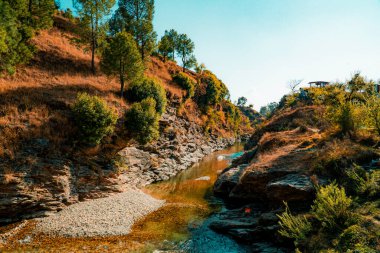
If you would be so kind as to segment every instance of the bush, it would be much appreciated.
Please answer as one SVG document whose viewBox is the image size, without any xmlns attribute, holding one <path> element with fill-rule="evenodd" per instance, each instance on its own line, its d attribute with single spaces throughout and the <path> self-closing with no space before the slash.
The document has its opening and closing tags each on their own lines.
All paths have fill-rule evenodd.
<svg viewBox="0 0 380 253">
<path fill-rule="evenodd" d="M 159 137 L 159 123 L 158 125 L 159 116 L 156 110 L 156 101 L 152 98 L 147 98 L 138 103 L 134 103 L 131 108 L 127 111 L 126 115 L 126 119 L 127 129 L 133 134 L 135 139 L 141 144 L 145 144 L 151 142 Z"/>
<path fill-rule="evenodd" d="M 347 188 L 354 194 L 368 197 L 372 197 L 377 196 L 380 192 L 380 174 L 377 170 L 369 173 L 359 166 L 355 165 L 352 169 L 346 171 L 347 178 Z"/>
<path fill-rule="evenodd" d="M 76 101 L 72 109 L 73 114 L 75 123 L 78 128 L 83 142 L 90 145 L 99 144 L 102 139 L 107 135 L 113 132 L 117 119 L 116 113 L 110 108 L 109 108 L 104 100 L 96 96 L 91 96 L 86 93 L 79 93 Z"/>
<path fill-rule="evenodd" d="M 145 78 L 142 82 L 134 83 L 130 86 L 127 92 L 127 96 L 130 101 L 133 102 L 139 102 L 150 97 L 154 99 L 155 101 L 156 111 L 160 114 L 164 113 L 165 111 L 167 102 L 165 89 L 158 83 L 154 80 L 153 79 Z"/>
<path fill-rule="evenodd" d="M 340 249 L 344 252 L 347 252 L 347 250 L 354 249 L 357 247 L 363 247 L 367 246 L 367 244 L 368 232 L 363 228 L 358 225 L 353 225 L 344 230 L 339 237 L 339 241 L 338 245 Z M 368 252 L 370 251 L 366 251 L 364 252 Z"/>
<path fill-rule="evenodd" d="M 279 224 L 281 228 L 279 231 L 280 234 L 285 237 L 294 239 L 295 241 L 295 245 L 298 245 L 303 243 L 308 237 L 308 236 L 312 229 L 312 225 L 311 224 L 305 217 L 306 216 L 294 216 L 290 213 L 287 203 L 285 212 L 280 215 L 278 215 L 279 219 L 280 219 Z"/>
<path fill-rule="evenodd" d="M 341 230 L 347 227 L 352 224 L 353 218 L 353 214 L 350 209 L 352 201 L 352 199 L 346 196 L 344 188 L 338 187 L 335 183 L 327 186 L 319 188 L 316 198 L 312 207 L 312 211 L 315 216 L 321 223 L 323 227 L 332 230 Z"/>
<path fill-rule="evenodd" d="M 187 91 L 186 98 L 192 98 L 194 95 L 195 88 L 195 84 L 187 75 L 182 72 L 179 73 L 174 75 L 173 77 L 173 81 L 179 85 L 179 86 Z"/>
</svg>

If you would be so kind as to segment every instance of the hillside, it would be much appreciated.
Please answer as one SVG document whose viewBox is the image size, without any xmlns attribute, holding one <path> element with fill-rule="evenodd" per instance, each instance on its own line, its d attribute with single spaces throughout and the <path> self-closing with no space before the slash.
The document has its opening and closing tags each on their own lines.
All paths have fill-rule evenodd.
<svg viewBox="0 0 380 253">
<path fill-rule="evenodd" d="M 345 250 L 354 248 L 363 249 L 357 252 L 377 252 L 380 248 L 378 234 L 380 230 L 379 187 L 379 158 L 378 137 L 374 135 L 359 133 L 353 137 L 341 136 L 338 129 L 325 118 L 327 107 L 319 105 L 306 105 L 301 103 L 295 106 L 283 108 L 257 128 L 245 146 L 246 152 L 242 157 L 234 161 L 231 166 L 222 172 L 214 186 L 214 193 L 224 198 L 232 209 L 219 213 L 222 219 L 209 225 L 218 232 L 227 234 L 252 246 L 258 252 L 292 252 L 296 247 L 303 252 L 351 252 Z M 329 191 L 339 191 L 334 184 L 346 189 L 349 199 L 356 203 L 344 210 L 342 201 L 346 196 L 343 189 L 343 197 L 334 195 L 327 197 Z M 319 224 L 321 217 L 327 222 L 337 219 L 343 219 L 347 223 L 326 228 L 326 223 Z M 327 209 L 323 215 L 318 217 L 318 211 Z M 362 190 L 358 190 L 358 179 L 361 183 Z M 347 221 L 348 217 L 356 217 L 354 221 Z M 352 234 L 360 232 L 361 239 Z M 279 231 L 286 231 L 288 234 L 280 234 Z M 285 209 L 284 203 L 287 203 L 289 209 Z M 323 188 L 326 195 L 321 194 Z M 329 249 L 338 251 L 323 251 Z"/>
<path fill-rule="evenodd" d="M 0 184 L 2 203 L 0 210 L 1 222 L 9 222 L 24 218 L 43 216 L 47 212 L 60 210 L 66 206 L 81 200 L 103 197 L 116 192 L 121 192 L 126 187 L 135 187 L 166 179 L 187 168 L 212 151 L 223 148 L 236 140 L 237 133 L 226 127 L 225 119 L 215 122 L 207 135 L 204 129 L 209 117 L 199 109 L 195 100 L 188 99 L 184 103 L 183 96 L 187 93 L 172 80 L 172 74 L 181 71 L 181 67 L 170 61 L 165 62 L 153 56 L 147 64 L 146 76 L 156 79 L 165 89 L 168 102 L 167 110 L 160 119 L 160 136 L 158 140 L 146 145 L 139 145 L 125 129 L 124 113 L 132 104 L 119 96 L 120 85 L 116 79 L 108 77 L 100 72 L 97 59 L 97 74 L 93 76 L 90 66 L 91 57 L 82 47 L 72 43 L 76 35 L 67 31 L 70 24 L 67 19 L 55 16 L 56 27 L 48 30 L 43 30 L 32 40 L 37 49 L 35 56 L 28 65 L 18 67 L 17 73 L 13 76 L 6 75 L 0 78 Z M 71 109 L 79 92 L 83 92 L 103 98 L 108 105 L 115 109 L 119 118 L 114 132 L 102 140 L 101 145 L 91 146 L 82 145 L 77 133 L 78 129 L 73 122 Z M 250 126 L 240 125 L 240 132 L 250 130 Z M 187 75 L 191 80 L 195 80 L 195 73 L 189 71 Z M 224 115 L 223 110 L 217 115 Z"/>
</svg>

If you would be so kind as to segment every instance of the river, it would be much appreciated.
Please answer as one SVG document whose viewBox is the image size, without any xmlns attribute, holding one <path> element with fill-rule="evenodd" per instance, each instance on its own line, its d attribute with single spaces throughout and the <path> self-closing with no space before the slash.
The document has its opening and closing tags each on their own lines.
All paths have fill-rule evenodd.
<svg viewBox="0 0 380 253">
<path fill-rule="evenodd" d="M 213 220 L 218 218 L 216 212 L 223 208 L 223 202 L 214 197 L 212 193 L 212 187 L 219 173 L 228 166 L 232 159 L 242 155 L 243 146 L 239 143 L 227 149 L 216 152 L 206 157 L 197 164 L 173 178 L 169 180 L 151 185 L 145 188 L 144 191 L 157 198 L 164 199 L 168 202 L 164 207 L 144 219 L 135 225 L 133 234 L 137 236 L 149 234 L 150 245 L 145 246 L 152 250 L 180 250 L 186 252 L 208 253 L 231 252 L 248 252 L 247 248 L 226 236 L 216 233 L 208 228 L 208 224 Z"/>
<path fill-rule="evenodd" d="M 209 223 L 218 218 L 218 211 L 224 208 L 222 201 L 214 197 L 212 193 L 212 187 L 219 173 L 228 166 L 232 159 L 242 154 L 243 146 L 239 143 L 227 149 L 216 152 L 206 157 L 198 163 L 169 180 L 147 186 L 143 191 L 159 199 L 163 199 L 167 202 L 163 207 L 145 217 L 134 225 L 130 234 L 122 236 L 96 237 L 84 238 L 51 237 L 33 233 L 37 221 L 27 221 L 26 224 L 10 242 L 5 249 L 0 247 L 0 252 L 162 252 L 170 252 L 225 253 L 248 252 L 248 249 L 228 237 L 214 232 L 207 227 Z"/>
</svg>

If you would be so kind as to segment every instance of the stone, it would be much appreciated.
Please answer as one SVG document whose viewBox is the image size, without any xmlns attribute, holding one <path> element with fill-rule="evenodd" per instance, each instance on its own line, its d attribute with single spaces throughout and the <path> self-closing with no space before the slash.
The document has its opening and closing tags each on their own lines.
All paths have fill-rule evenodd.
<svg viewBox="0 0 380 253">
<path fill-rule="evenodd" d="M 314 195 L 315 191 L 314 187 L 309 177 L 305 175 L 295 174 L 290 174 L 280 178 L 274 180 L 267 184 L 267 188 L 266 190 L 268 198 L 273 200 L 290 202 L 291 201 L 303 201 L 312 199 Z"/>
<path fill-rule="evenodd" d="M 218 194 L 219 195 L 228 195 L 231 191 L 238 183 L 241 175 L 247 165 L 241 165 L 239 166 L 234 168 L 230 168 L 221 174 L 218 178 L 214 185 L 214 193 Z"/>
</svg>

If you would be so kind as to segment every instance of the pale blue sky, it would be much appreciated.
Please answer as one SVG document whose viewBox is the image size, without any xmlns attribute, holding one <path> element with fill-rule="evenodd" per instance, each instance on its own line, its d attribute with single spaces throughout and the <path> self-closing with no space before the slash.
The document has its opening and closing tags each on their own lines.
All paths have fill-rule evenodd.
<svg viewBox="0 0 380 253">
<path fill-rule="evenodd" d="M 315 80 L 344 81 L 359 69 L 366 77 L 377 80 L 380 76 L 380 0 L 156 0 L 156 8 L 154 26 L 160 38 L 166 29 L 173 28 L 182 33 L 187 33 L 196 45 L 195 53 L 198 61 L 203 63 L 228 85 L 234 101 L 240 96 L 244 96 L 258 109 L 269 102 L 277 101 L 288 91 L 287 82 L 293 79 L 305 79 L 304 83 Z M 72 0 L 61 0 L 61 7 L 71 6 Z"/>
</svg>

